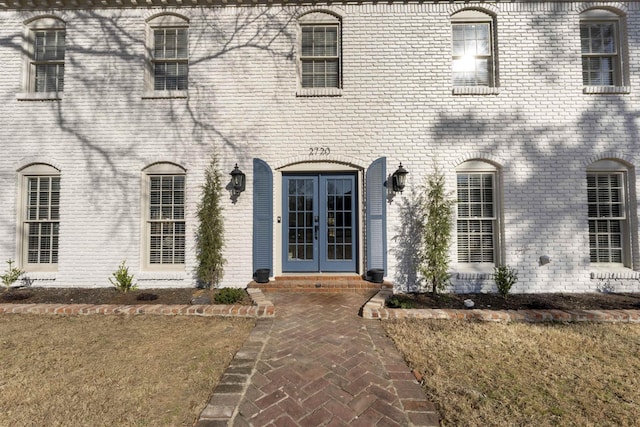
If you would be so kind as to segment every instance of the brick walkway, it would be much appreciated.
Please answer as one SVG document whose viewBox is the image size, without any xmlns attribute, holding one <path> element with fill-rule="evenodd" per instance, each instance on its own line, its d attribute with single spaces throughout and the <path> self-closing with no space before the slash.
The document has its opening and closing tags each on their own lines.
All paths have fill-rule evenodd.
<svg viewBox="0 0 640 427">
<path fill-rule="evenodd" d="M 389 339 L 385 337 L 379 322 L 367 321 L 358 316 L 358 311 L 371 295 L 334 293 L 269 293 L 269 297 L 277 308 L 276 318 L 259 319 L 256 327 L 225 373 L 196 425 L 200 427 L 221 426 L 423 426 L 437 426 L 439 421 L 433 405 L 425 399 L 419 385 Z"/>
</svg>

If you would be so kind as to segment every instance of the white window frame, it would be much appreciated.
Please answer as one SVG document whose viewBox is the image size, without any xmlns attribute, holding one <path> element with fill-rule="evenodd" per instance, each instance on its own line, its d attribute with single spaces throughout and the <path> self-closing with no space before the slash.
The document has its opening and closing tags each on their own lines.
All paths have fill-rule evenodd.
<svg viewBox="0 0 640 427">
<path fill-rule="evenodd" d="M 501 264 L 503 258 L 502 254 L 501 211 L 501 201 L 500 176 L 498 168 L 488 162 L 481 160 L 471 160 L 463 163 L 456 168 L 456 183 L 460 175 L 490 175 L 492 178 L 492 215 L 486 216 L 459 216 L 464 203 L 461 200 L 461 196 L 458 191 L 458 186 L 456 185 L 456 246 L 457 250 L 456 257 L 459 269 L 463 271 L 474 271 L 492 273 L 495 267 Z M 460 253 L 460 240 L 463 234 L 460 230 L 460 225 L 461 221 L 474 222 L 490 221 L 492 228 L 492 261 L 472 261 L 467 258 L 461 258 Z M 472 235 L 470 231 L 465 234 Z"/>
<path fill-rule="evenodd" d="M 143 259 L 142 268 L 145 271 L 184 271 L 185 267 L 186 251 L 186 171 L 181 167 L 172 163 L 157 163 L 147 167 L 143 170 L 142 197 L 142 230 L 141 259 Z M 151 219 L 151 182 L 152 178 L 165 177 L 175 177 L 180 176 L 184 179 L 183 190 L 184 194 L 182 208 L 183 210 L 182 219 L 171 218 L 165 219 L 161 218 L 155 219 Z M 185 231 L 184 240 L 184 249 L 183 262 L 163 263 L 152 263 L 151 258 L 151 253 L 152 223 L 182 223 Z M 159 258 L 162 260 L 162 253 Z"/>
<path fill-rule="evenodd" d="M 581 64 L 583 92 L 588 94 L 601 93 L 630 93 L 627 80 L 627 74 L 625 71 L 627 47 L 626 49 L 625 26 L 625 21 L 624 17 L 610 10 L 596 8 L 585 11 L 580 14 L 579 37 L 580 42 Z M 613 25 L 613 35 L 615 47 L 615 51 L 610 53 L 602 52 L 583 52 L 583 46 L 584 42 L 583 35 L 583 27 L 591 25 L 603 25 Z M 585 78 L 585 73 L 589 72 L 585 67 L 585 60 L 601 58 L 611 58 L 612 70 L 612 84 L 605 84 L 594 82 L 589 78 Z"/>
<path fill-rule="evenodd" d="M 18 216 L 18 235 L 17 240 L 18 266 L 28 272 L 54 272 L 58 270 L 60 229 L 60 191 L 60 171 L 52 166 L 44 164 L 33 164 L 19 170 L 19 179 Z M 30 223 L 45 224 L 50 224 L 52 228 L 51 236 L 55 238 L 51 243 L 51 252 L 55 254 L 55 263 L 53 259 L 49 262 L 29 262 L 29 255 Z M 48 211 L 47 218 L 39 218 L 40 211 L 45 205 L 40 197 L 36 198 L 37 202 L 31 207 L 36 210 L 37 218 L 29 218 L 29 201 L 29 183 L 35 179 L 39 180 L 48 178 L 57 179 L 59 183 L 58 188 L 57 202 L 52 203 L 50 195 L 46 197 L 46 206 Z M 57 214 L 51 215 L 51 206 L 57 210 Z M 42 233 L 37 232 L 38 239 L 43 237 Z M 40 253 L 40 243 L 36 252 Z"/>
<path fill-rule="evenodd" d="M 587 182 L 587 203 L 589 207 L 587 214 L 589 225 L 589 253 L 590 265 L 599 268 L 632 268 L 632 237 L 630 231 L 630 208 L 628 176 L 628 169 L 621 163 L 615 160 L 601 160 L 590 165 L 587 169 L 587 181 L 591 177 L 617 175 L 620 179 L 621 187 L 619 193 L 620 202 L 608 204 L 603 201 L 599 202 L 596 194 L 591 194 L 589 182 Z M 621 251 L 620 262 L 601 261 L 596 254 L 596 261 L 592 261 L 593 257 L 593 252 L 599 249 L 598 236 L 606 238 L 616 234 L 619 235 L 620 243 L 619 248 L 615 248 Z M 595 221 L 607 223 L 607 230 L 611 230 L 610 223 L 619 222 L 620 231 L 616 233 L 602 231 L 601 233 L 597 233 Z M 607 215 L 607 206 L 617 205 L 621 206 L 618 211 L 620 215 Z M 604 250 L 611 249 L 608 242 Z M 590 212 L 596 212 L 595 217 Z"/>
<path fill-rule="evenodd" d="M 66 25 L 64 21 L 56 17 L 50 16 L 38 17 L 25 22 L 24 31 L 24 43 L 23 48 L 25 53 L 23 61 L 23 69 L 22 92 L 17 95 L 19 100 L 61 100 L 64 89 L 64 70 L 66 59 L 66 49 L 67 45 L 66 36 Z M 55 32 L 63 32 L 65 35 L 65 59 L 60 60 L 56 59 L 36 61 L 36 34 L 40 32 Z M 36 70 L 38 65 L 62 65 L 62 82 L 63 87 L 59 90 L 45 91 L 36 91 Z"/>
<path fill-rule="evenodd" d="M 343 79 L 342 66 L 342 25 L 340 17 L 327 12 L 315 11 L 301 16 L 298 20 L 298 87 L 297 96 L 338 96 L 342 94 L 342 83 Z M 303 56 L 302 46 L 303 38 L 303 29 L 310 27 L 335 27 L 337 36 L 336 45 L 336 55 L 308 56 Z M 322 61 L 324 60 L 333 61 L 337 62 L 337 81 L 336 86 L 325 86 L 321 87 L 307 86 L 303 86 L 303 64 L 307 61 Z"/>
<path fill-rule="evenodd" d="M 498 94 L 497 81 L 497 57 L 495 21 L 495 17 L 482 11 L 476 10 L 462 10 L 451 16 L 451 80 L 454 94 L 464 95 L 475 94 Z M 475 55 L 466 59 L 470 68 L 472 61 L 475 69 L 475 64 L 477 59 L 483 59 L 487 60 L 488 66 L 487 74 L 488 80 L 487 84 L 478 83 L 466 85 L 456 84 L 455 77 L 457 63 L 463 61 L 464 57 L 455 54 L 454 27 L 466 25 L 484 25 L 488 26 L 489 43 L 489 55 Z"/>
<path fill-rule="evenodd" d="M 146 48 L 145 85 L 143 94 L 143 98 L 187 98 L 188 94 L 189 80 L 190 56 L 189 37 L 190 39 L 189 20 L 185 17 L 173 14 L 163 14 L 149 19 L 146 24 Z M 155 43 L 155 30 L 178 30 L 183 29 L 187 31 L 187 58 L 178 58 L 156 59 L 154 55 Z M 160 62 L 165 63 L 179 63 L 185 65 L 187 69 L 187 88 L 183 89 L 165 90 L 155 90 L 155 64 Z"/>
</svg>

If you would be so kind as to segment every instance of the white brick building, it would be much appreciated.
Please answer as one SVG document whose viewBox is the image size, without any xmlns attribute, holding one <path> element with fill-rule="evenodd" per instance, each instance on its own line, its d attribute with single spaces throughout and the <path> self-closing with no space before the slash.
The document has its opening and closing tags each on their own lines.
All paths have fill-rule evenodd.
<svg viewBox="0 0 640 427">
<path fill-rule="evenodd" d="M 378 267 L 400 290 L 415 284 L 415 234 L 411 227 L 416 192 L 437 163 L 458 202 L 451 259 L 456 290 L 492 289 L 493 265 L 508 264 L 520 271 L 516 292 L 582 292 L 604 287 L 640 291 L 636 166 L 640 163 L 639 107 L 640 65 L 640 2 L 489 1 L 361 2 L 311 3 L 183 0 L 1 0 L 0 5 L 1 120 L 0 193 L 0 261 L 15 259 L 37 286 L 107 286 L 110 275 L 124 258 L 142 287 L 194 286 L 196 211 L 205 169 L 213 151 L 226 178 L 236 163 L 247 176 L 246 191 L 234 198 L 225 192 L 226 266 L 222 286 L 246 286 L 257 268 L 269 268 L 272 275 L 334 273 L 361 274 Z M 393 194 L 390 177 L 400 163 L 409 171 L 405 192 Z"/>
</svg>

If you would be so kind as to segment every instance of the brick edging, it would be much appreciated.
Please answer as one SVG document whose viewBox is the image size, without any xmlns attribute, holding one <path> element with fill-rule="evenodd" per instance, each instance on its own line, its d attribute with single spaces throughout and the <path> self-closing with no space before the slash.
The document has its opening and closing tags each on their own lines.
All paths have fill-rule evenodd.
<svg viewBox="0 0 640 427">
<path fill-rule="evenodd" d="M 501 310 L 463 309 L 393 309 L 385 307 L 385 301 L 392 295 L 392 291 L 384 288 L 368 301 L 362 309 L 362 317 L 366 319 L 377 319 L 381 320 L 410 318 L 415 319 L 440 319 L 451 320 L 456 319 L 501 322 L 612 322 L 629 323 L 640 323 L 640 310 Z"/>
<path fill-rule="evenodd" d="M 250 306 L 244 305 L 174 305 L 152 304 L 123 305 L 107 304 L 0 304 L 0 314 L 38 314 L 61 315 L 93 315 L 97 314 L 110 315 L 164 315 L 169 316 L 236 317 L 259 318 L 275 316 L 275 308 L 271 301 L 265 298 L 264 294 L 258 288 L 247 292 L 255 305 Z"/>
</svg>

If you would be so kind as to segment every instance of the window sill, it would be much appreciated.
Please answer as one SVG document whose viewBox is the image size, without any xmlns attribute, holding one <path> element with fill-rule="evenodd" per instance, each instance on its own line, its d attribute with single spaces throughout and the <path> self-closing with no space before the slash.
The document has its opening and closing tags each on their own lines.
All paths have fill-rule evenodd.
<svg viewBox="0 0 640 427">
<path fill-rule="evenodd" d="M 26 280 L 30 282 L 37 281 L 55 281 L 57 273 L 56 271 L 27 271 L 20 277 L 19 281 Z"/>
<path fill-rule="evenodd" d="M 335 97 L 342 96 L 342 88 L 300 88 L 296 93 L 296 97 Z"/>
<path fill-rule="evenodd" d="M 632 91 L 629 86 L 585 86 L 583 89 L 583 94 L 628 94 Z"/>
<path fill-rule="evenodd" d="M 590 268 L 590 278 L 599 280 L 618 279 L 622 280 L 627 279 L 635 280 L 640 279 L 640 272 L 635 271 L 629 268 L 616 265 L 608 266 L 604 264 L 601 264 L 596 266 L 592 265 Z"/>
<path fill-rule="evenodd" d="M 58 101 L 62 100 L 62 93 L 54 92 L 24 92 L 16 94 L 16 99 L 19 101 Z"/>
<path fill-rule="evenodd" d="M 164 280 L 185 280 L 185 274 L 184 270 L 166 270 L 162 271 L 142 271 L 135 275 L 135 279 L 139 281 Z"/>
<path fill-rule="evenodd" d="M 454 95 L 498 95 L 500 91 L 498 87 L 476 86 L 459 86 L 453 88 L 452 93 Z"/>
<path fill-rule="evenodd" d="M 493 278 L 495 265 L 491 264 L 484 263 L 482 264 L 459 264 L 456 270 L 458 270 L 452 275 L 458 280 L 492 280 Z"/>
<path fill-rule="evenodd" d="M 170 90 L 168 91 L 145 91 L 142 95 L 142 99 L 184 99 L 188 98 L 188 90 Z"/>
</svg>

